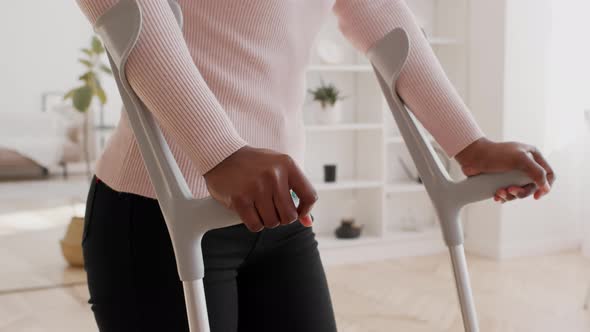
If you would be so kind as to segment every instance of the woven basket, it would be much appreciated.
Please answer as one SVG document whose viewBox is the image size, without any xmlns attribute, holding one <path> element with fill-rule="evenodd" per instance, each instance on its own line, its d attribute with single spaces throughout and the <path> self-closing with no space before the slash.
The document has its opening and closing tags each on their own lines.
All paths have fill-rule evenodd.
<svg viewBox="0 0 590 332">
<path fill-rule="evenodd" d="M 84 217 L 72 217 L 71 221 L 67 229 L 64 238 L 60 242 L 60 244 L 63 256 L 70 266 L 75 267 L 83 267 L 84 265 L 82 250 L 82 245 L 81 245 L 83 233 L 84 223 Z"/>
</svg>

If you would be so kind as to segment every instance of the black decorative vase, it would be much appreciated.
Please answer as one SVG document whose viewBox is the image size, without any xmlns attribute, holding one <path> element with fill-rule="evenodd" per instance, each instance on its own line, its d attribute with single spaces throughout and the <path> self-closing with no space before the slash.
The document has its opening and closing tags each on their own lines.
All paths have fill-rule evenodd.
<svg viewBox="0 0 590 332">
<path fill-rule="evenodd" d="M 336 165 L 330 164 L 326 165 L 324 165 L 324 181 L 327 182 L 336 182 L 336 172 L 337 168 Z"/>
<path fill-rule="evenodd" d="M 337 238 L 342 239 L 352 239 L 360 237 L 362 229 L 362 226 L 355 225 L 354 220 L 350 219 L 345 219 L 341 221 L 341 225 L 335 230 L 335 234 Z"/>
</svg>

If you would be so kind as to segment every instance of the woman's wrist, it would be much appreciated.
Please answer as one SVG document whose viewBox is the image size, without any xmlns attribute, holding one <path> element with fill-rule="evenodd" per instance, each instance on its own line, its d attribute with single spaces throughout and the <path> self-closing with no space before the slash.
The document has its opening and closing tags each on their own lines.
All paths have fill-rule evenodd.
<svg viewBox="0 0 590 332">
<path fill-rule="evenodd" d="M 479 159 L 482 154 L 485 154 L 486 148 L 494 142 L 485 137 L 481 137 L 470 144 L 458 153 L 454 157 L 460 165 L 465 166 L 463 165 L 471 164 L 474 160 Z"/>
</svg>

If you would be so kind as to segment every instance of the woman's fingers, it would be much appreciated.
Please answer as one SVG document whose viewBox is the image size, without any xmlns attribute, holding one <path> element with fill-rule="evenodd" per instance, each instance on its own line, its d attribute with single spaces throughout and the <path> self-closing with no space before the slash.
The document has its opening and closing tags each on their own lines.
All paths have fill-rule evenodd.
<svg viewBox="0 0 590 332">
<path fill-rule="evenodd" d="M 262 221 L 253 203 L 246 201 L 234 200 L 233 204 L 233 208 L 239 216 L 242 221 L 251 232 L 259 232 L 263 230 L 264 226 Z"/>
<path fill-rule="evenodd" d="M 522 199 L 527 197 L 531 195 L 535 192 L 536 186 L 535 184 L 529 184 L 522 187 L 518 186 L 511 186 L 507 188 L 503 188 L 496 191 L 494 198 L 495 201 L 505 203 L 503 202 L 511 201 L 515 199 Z"/>
<path fill-rule="evenodd" d="M 517 195 L 515 195 L 519 198 L 524 198 L 528 197 L 533 194 L 536 190 L 536 185 L 532 183 L 530 184 L 528 184 L 522 187 L 516 187 L 521 189 Z"/>
<path fill-rule="evenodd" d="M 547 179 L 547 173 L 545 169 L 540 165 L 537 162 L 533 157 L 532 153 L 523 154 L 519 163 L 522 169 L 533 181 L 537 185 L 537 190 L 534 195 L 535 199 L 539 199 L 545 193 L 549 192 L 550 188 Z"/>
<path fill-rule="evenodd" d="M 289 224 L 297 220 L 298 216 L 297 209 L 294 203 L 292 198 L 287 184 L 285 179 L 279 186 L 279 187 L 273 196 L 273 200 L 278 214 L 280 218 L 280 223 L 283 225 Z"/>
<path fill-rule="evenodd" d="M 496 202 L 503 203 L 507 202 L 508 201 L 504 198 L 496 194 L 495 196 L 494 194 L 494 199 Z"/>
<path fill-rule="evenodd" d="M 302 221 L 305 226 L 311 226 L 311 224 L 307 224 L 304 220 L 311 220 L 308 218 L 312 209 L 318 198 L 317 194 L 313 186 L 297 165 L 293 163 L 289 171 L 288 183 L 300 200 L 297 208 L 298 216 Z"/>
<path fill-rule="evenodd" d="M 511 186 L 506 189 L 508 193 L 509 194 L 516 198 L 522 198 L 524 190 L 522 187 L 515 186 Z"/>
<path fill-rule="evenodd" d="M 525 198 L 531 195 L 536 199 L 540 198 L 551 190 L 551 184 L 555 181 L 555 176 L 551 167 L 540 152 L 534 147 L 528 145 L 525 149 L 527 154 L 522 154 L 517 163 L 524 172 L 535 182 L 521 187 L 517 186 L 512 186 L 507 188 L 503 188 L 497 191 L 495 200 L 498 201 L 504 202 L 513 200 L 517 198 Z"/>
<path fill-rule="evenodd" d="M 507 193 L 505 189 L 503 188 L 501 189 L 500 189 L 496 191 L 496 195 L 500 197 L 503 201 L 507 200 Z"/>
<path fill-rule="evenodd" d="M 555 180 L 555 174 L 549 163 L 546 160 L 540 151 L 539 152 L 536 148 L 532 148 L 531 152 L 530 152 L 533 158 L 546 172 L 546 176 L 548 183 L 549 189 L 548 187 L 549 191 Z"/>
<path fill-rule="evenodd" d="M 255 202 L 255 206 L 258 213 L 262 220 L 264 227 L 271 229 L 276 227 L 280 225 L 280 217 L 278 216 L 272 196 L 273 195 L 266 195 L 262 196 L 259 196 Z"/>
</svg>

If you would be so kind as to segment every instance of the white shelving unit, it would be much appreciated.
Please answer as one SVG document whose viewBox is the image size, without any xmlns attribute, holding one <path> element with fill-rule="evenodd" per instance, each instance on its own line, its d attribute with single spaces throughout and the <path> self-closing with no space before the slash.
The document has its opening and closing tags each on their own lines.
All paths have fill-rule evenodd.
<svg viewBox="0 0 590 332">
<path fill-rule="evenodd" d="M 362 261 L 437 253 L 445 250 L 435 213 L 423 185 L 409 177 L 399 161 L 403 160 L 411 172 L 416 172 L 408 152 L 383 98 L 371 66 L 365 58 L 352 49 L 339 32 L 335 20 L 325 26 L 318 39 L 334 41 L 342 48 L 343 62 L 336 64 L 321 63 L 317 52 L 312 52 L 311 62 L 307 69 L 307 88 L 314 88 L 322 81 L 334 84 L 346 98 L 342 101 L 343 119 L 341 123 L 330 125 L 314 124 L 310 97 L 304 107 L 307 136 L 305 166 L 308 174 L 320 196 L 314 212 L 315 220 L 314 227 L 324 260 L 328 264 Z M 408 0 L 424 29 L 432 46 L 450 78 L 464 97 L 466 96 L 466 50 L 464 46 L 467 6 L 467 0 L 448 0 L 441 4 L 435 0 Z M 359 239 L 345 240 L 335 238 L 334 232 L 343 218 L 352 218 L 363 227 L 362 235 Z M 337 182 L 325 183 L 323 179 L 323 166 L 330 164 L 337 165 Z"/>
</svg>

